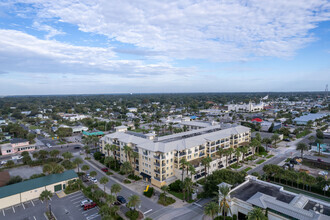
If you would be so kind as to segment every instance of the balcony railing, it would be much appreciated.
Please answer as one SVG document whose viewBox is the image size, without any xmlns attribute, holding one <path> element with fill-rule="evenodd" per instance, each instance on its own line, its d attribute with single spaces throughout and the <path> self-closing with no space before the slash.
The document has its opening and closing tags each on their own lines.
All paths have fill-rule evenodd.
<svg viewBox="0 0 330 220">
<path fill-rule="evenodd" d="M 199 150 L 204 150 L 205 148 L 205 146 L 201 146 L 203 147 L 199 147 Z"/>
<path fill-rule="evenodd" d="M 135 152 L 139 152 L 139 149 L 138 148 L 134 148 L 133 151 Z"/>
<path fill-rule="evenodd" d="M 160 163 L 155 162 L 154 165 L 160 167 Z"/>
<path fill-rule="evenodd" d="M 203 153 L 202 151 L 199 155 L 200 157 L 205 155 L 204 151 Z"/>
<path fill-rule="evenodd" d="M 158 180 L 159 181 L 160 181 L 160 177 L 154 177 L 154 179 Z"/>
<path fill-rule="evenodd" d="M 160 170 L 156 170 L 155 168 L 154 172 L 160 174 Z"/>
<path fill-rule="evenodd" d="M 165 159 L 165 156 L 161 155 L 154 155 L 154 158 L 157 159 Z"/>
</svg>

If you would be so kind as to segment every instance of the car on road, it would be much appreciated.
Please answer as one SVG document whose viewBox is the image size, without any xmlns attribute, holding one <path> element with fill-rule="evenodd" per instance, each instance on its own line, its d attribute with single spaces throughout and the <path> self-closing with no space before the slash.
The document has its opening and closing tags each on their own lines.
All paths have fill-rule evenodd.
<svg viewBox="0 0 330 220">
<path fill-rule="evenodd" d="M 92 203 L 86 203 L 83 207 L 84 210 L 87 210 L 95 207 L 98 205 L 94 202 L 90 202 Z"/>
<path fill-rule="evenodd" d="M 328 176 L 328 172 L 326 171 L 320 171 L 318 174 L 322 176 Z"/>
<path fill-rule="evenodd" d="M 74 149 L 80 149 L 80 146 L 75 146 Z"/>
<path fill-rule="evenodd" d="M 319 162 L 323 162 L 325 161 L 320 158 L 318 158 L 317 161 Z"/>
<path fill-rule="evenodd" d="M 91 182 L 96 183 L 98 182 L 96 178 L 94 178 L 94 177 L 90 179 Z"/>
<path fill-rule="evenodd" d="M 101 170 L 106 173 L 109 171 L 108 168 L 102 168 Z"/>
<path fill-rule="evenodd" d="M 82 201 L 81 202 L 81 207 L 82 207 L 86 204 L 94 202 L 92 201 L 94 200 L 87 199 Z"/>
<path fill-rule="evenodd" d="M 3 165 L 4 165 L 8 162 L 6 160 L 3 160 L 3 162 L 2 160 L 0 164 Z"/>
<path fill-rule="evenodd" d="M 117 196 L 117 201 L 122 204 L 125 204 L 126 203 L 126 199 L 122 196 Z"/>
<path fill-rule="evenodd" d="M 19 155 L 17 156 L 12 156 L 12 160 L 19 160 L 23 158 L 24 157 Z"/>
<path fill-rule="evenodd" d="M 46 146 L 50 148 L 52 147 L 49 142 L 48 144 L 47 142 Z"/>
</svg>

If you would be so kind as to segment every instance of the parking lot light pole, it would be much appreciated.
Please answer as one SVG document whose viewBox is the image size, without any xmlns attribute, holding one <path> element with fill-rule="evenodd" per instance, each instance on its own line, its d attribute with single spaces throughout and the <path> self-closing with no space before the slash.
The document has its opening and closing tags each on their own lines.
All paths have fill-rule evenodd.
<svg viewBox="0 0 330 220">
<path fill-rule="evenodd" d="M 49 205 L 49 212 L 50 216 L 52 216 L 51 205 L 50 203 Z"/>
</svg>

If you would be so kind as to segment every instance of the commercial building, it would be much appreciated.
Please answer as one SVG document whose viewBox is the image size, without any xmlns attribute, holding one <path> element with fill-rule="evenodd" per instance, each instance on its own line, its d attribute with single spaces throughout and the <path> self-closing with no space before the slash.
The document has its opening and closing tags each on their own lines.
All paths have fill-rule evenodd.
<svg viewBox="0 0 330 220">
<path fill-rule="evenodd" d="M 247 176 L 245 182 L 230 191 L 230 206 L 232 214 L 236 214 L 239 220 L 245 220 L 247 215 L 254 207 L 258 207 L 265 211 L 267 210 L 269 220 L 284 220 L 288 219 L 311 220 L 321 220 L 330 219 L 330 204 L 327 202 L 319 200 L 300 194 L 293 193 L 285 190 L 280 186 L 260 180 L 253 176 Z"/>
<path fill-rule="evenodd" d="M 265 104 L 262 102 L 258 104 L 252 103 L 251 101 L 247 104 L 229 104 L 228 107 L 228 111 L 243 112 L 255 112 L 260 111 L 264 109 Z"/>
<path fill-rule="evenodd" d="M 216 154 L 219 148 L 225 149 L 242 147 L 250 142 L 250 128 L 242 126 L 226 127 L 219 125 L 215 125 L 204 128 L 161 137 L 156 137 L 155 133 L 144 134 L 132 132 L 122 129 L 118 130 L 114 133 L 106 135 L 101 138 L 102 152 L 107 156 L 107 152 L 104 148 L 106 144 L 117 145 L 120 151 L 110 153 L 122 162 L 131 160 L 133 166 L 137 175 L 140 175 L 153 184 L 159 187 L 165 184 L 168 184 L 177 179 L 181 179 L 180 160 L 184 158 L 195 166 L 196 174 L 192 175 L 193 182 L 205 176 L 205 170 L 201 163 L 202 158 L 209 156 L 213 160 L 210 164 L 209 172 L 211 173 L 215 170 L 227 167 L 226 158 L 224 155 L 220 156 Z M 133 151 L 138 152 L 139 157 L 134 159 L 126 157 L 126 154 L 123 149 L 125 145 L 131 147 Z M 228 161 L 228 166 L 237 161 L 236 155 L 232 155 Z M 249 150 L 247 156 L 253 153 Z M 184 171 L 184 177 L 188 174 Z M 190 171 L 188 175 L 190 178 Z"/>
<path fill-rule="evenodd" d="M 213 121 L 207 122 L 209 121 L 183 121 L 179 123 L 181 128 L 186 128 L 188 131 L 193 130 L 205 128 L 219 124 L 218 122 Z"/>
<path fill-rule="evenodd" d="M 35 145 L 30 145 L 28 140 L 23 139 L 19 138 L 15 138 L 11 140 L 10 139 L 10 143 L 8 143 L 0 145 L 2 155 L 8 155 L 18 153 L 20 153 L 24 151 L 34 151 L 35 149 Z"/>
<path fill-rule="evenodd" d="M 51 191 L 52 193 L 63 190 L 66 186 L 70 180 L 73 180 L 78 178 L 77 174 L 72 170 L 69 170 L 59 174 L 53 174 L 46 176 L 17 183 L 15 184 L 0 187 L 0 209 L 3 209 L 12 206 L 34 199 L 39 198 L 40 194 L 45 190 Z"/>
<path fill-rule="evenodd" d="M 315 122 L 315 120 L 322 119 L 322 118 L 327 116 L 327 114 L 320 114 L 316 113 L 314 114 L 310 114 L 304 115 L 300 117 L 294 119 L 293 121 L 298 125 L 307 125 L 309 121 Z"/>
</svg>

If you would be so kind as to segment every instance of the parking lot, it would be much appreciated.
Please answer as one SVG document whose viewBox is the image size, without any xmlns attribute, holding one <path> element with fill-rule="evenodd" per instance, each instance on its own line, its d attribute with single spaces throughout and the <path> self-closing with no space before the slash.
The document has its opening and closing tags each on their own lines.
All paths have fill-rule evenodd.
<svg viewBox="0 0 330 220">
<path fill-rule="evenodd" d="M 87 199 L 80 191 L 79 192 L 60 198 L 55 194 L 49 202 L 52 211 L 57 219 L 75 219 L 98 220 L 102 218 L 98 213 L 99 208 L 97 207 L 88 210 L 84 210 L 80 205 L 81 201 Z M 40 219 L 45 220 L 44 212 L 46 211 L 46 203 L 38 199 L 35 199 L 15 206 L 0 210 L 0 219 L 13 220 L 38 220 Z"/>
</svg>

